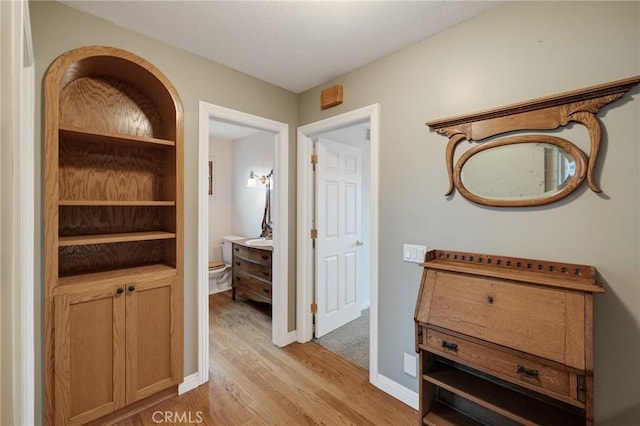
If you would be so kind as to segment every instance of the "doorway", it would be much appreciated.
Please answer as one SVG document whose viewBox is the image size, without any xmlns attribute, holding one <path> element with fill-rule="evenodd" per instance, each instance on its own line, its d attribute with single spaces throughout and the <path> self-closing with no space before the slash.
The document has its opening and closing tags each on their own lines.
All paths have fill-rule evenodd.
<svg viewBox="0 0 640 426">
<path fill-rule="evenodd" d="M 316 303 L 314 285 L 317 277 L 315 263 L 314 241 L 309 233 L 315 226 L 315 181 L 312 164 L 310 160 L 313 153 L 313 140 L 320 135 L 362 123 L 369 129 L 369 139 L 368 143 L 369 153 L 367 186 L 369 187 L 368 220 L 367 228 L 368 240 L 363 250 L 368 258 L 370 314 L 369 327 L 370 344 L 369 348 L 369 378 L 371 383 L 377 386 L 378 373 L 377 368 L 378 303 L 377 298 L 378 273 L 377 269 L 378 245 L 378 178 L 379 104 L 366 107 L 310 124 L 298 128 L 298 171 L 297 256 L 297 322 L 298 342 L 308 342 L 314 337 L 314 315 L 311 311 L 312 304 Z"/>
<path fill-rule="evenodd" d="M 370 187 L 369 120 L 357 123 L 321 134 L 313 138 L 317 160 L 315 166 L 315 182 L 316 194 L 315 221 L 317 232 L 315 243 L 315 263 L 317 269 L 315 291 L 317 309 L 314 326 L 314 341 L 354 364 L 368 370 L 369 366 L 370 269 L 368 247 L 370 243 L 369 221 Z"/>
<path fill-rule="evenodd" d="M 183 393 L 208 381 L 209 343 L 209 308 L 208 304 L 209 286 L 208 273 L 209 229 L 209 124 L 211 120 L 223 122 L 242 127 L 248 127 L 272 133 L 274 154 L 274 180 L 272 204 L 271 208 L 274 225 L 273 234 L 273 248 L 272 333 L 272 343 L 278 346 L 284 346 L 292 341 L 287 331 L 288 289 L 287 261 L 288 255 L 288 124 L 279 122 L 201 101 L 199 105 L 198 189 L 198 252 L 197 256 L 198 286 L 198 372 L 186 380 L 179 393 Z"/>
</svg>

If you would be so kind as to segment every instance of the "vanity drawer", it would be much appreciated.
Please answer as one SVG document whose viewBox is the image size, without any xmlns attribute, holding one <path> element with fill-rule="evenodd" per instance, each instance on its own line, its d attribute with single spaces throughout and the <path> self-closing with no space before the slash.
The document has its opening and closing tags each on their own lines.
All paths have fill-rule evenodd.
<svg viewBox="0 0 640 426">
<path fill-rule="evenodd" d="M 584 332 L 584 316 L 573 315 L 575 310 L 584 312 L 584 300 L 582 295 L 569 293 L 547 288 L 517 284 L 497 279 L 445 272 L 437 272 L 431 276 L 433 288 L 428 318 L 430 324 L 562 363 L 566 363 L 578 369 L 584 368 L 584 347 L 572 347 L 569 358 L 567 354 L 567 346 Z M 571 321 L 567 322 L 567 303 L 571 308 Z"/>
<path fill-rule="evenodd" d="M 254 248 L 250 248 L 239 244 L 233 244 L 233 255 L 259 263 L 271 265 L 272 259 L 272 253 L 270 250 L 266 250 Z"/>
<path fill-rule="evenodd" d="M 506 351 L 433 330 L 427 328 L 423 334 L 423 346 L 430 352 L 461 363 L 524 387 L 546 394 L 551 393 L 563 396 L 565 401 L 578 406 L 582 405 L 578 400 L 577 380 L 573 372 L 574 380 L 570 371 L 545 364 L 520 356 L 516 353 Z"/>
<path fill-rule="evenodd" d="M 243 273 L 234 273 L 233 280 L 233 287 L 242 290 L 246 290 L 260 296 L 260 297 L 271 301 L 272 297 L 272 287 L 271 283 L 259 279 L 250 275 Z"/>
<path fill-rule="evenodd" d="M 266 265 L 254 263 L 235 256 L 233 266 L 235 271 L 242 271 L 268 281 L 272 281 L 272 269 L 270 265 Z"/>
</svg>

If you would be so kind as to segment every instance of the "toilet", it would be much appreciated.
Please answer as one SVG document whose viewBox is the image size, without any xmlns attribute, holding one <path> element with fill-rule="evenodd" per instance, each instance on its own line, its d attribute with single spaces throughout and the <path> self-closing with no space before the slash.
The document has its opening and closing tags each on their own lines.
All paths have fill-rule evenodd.
<svg viewBox="0 0 640 426">
<path fill-rule="evenodd" d="M 222 249 L 222 261 L 210 261 L 209 264 L 208 274 L 209 278 L 209 294 L 217 293 L 231 289 L 232 261 L 232 243 L 237 240 L 246 239 L 244 237 L 233 235 L 227 235 L 220 238 Z"/>
</svg>

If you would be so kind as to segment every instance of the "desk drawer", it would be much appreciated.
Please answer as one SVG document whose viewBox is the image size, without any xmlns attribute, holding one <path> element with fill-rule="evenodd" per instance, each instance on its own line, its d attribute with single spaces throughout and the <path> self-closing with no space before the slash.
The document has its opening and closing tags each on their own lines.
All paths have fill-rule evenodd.
<svg viewBox="0 0 640 426">
<path fill-rule="evenodd" d="M 423 336 L 423 344 L 428 351 L 488 373 L 524 387 L 546 394 L 553 393 L 574 399 L 577 398 L 577 389 L 572 389 L 572 381 L 570 372 L 563 369 L 557 368 L 495 348 L 487 346 L 433 330 L 427 329 Z M 581 406 L 577 400 L 573 404 Z"/>
<path fill-rule="evenodd" d="M 516 284 L 501 280 L 454 273 L 436 272 L 433 284 L 434 286 L 428 323 L 437 326 L 562 363 L 566 361 L 565 339 L 567 334 L 566 314 L 566 293 L 552 289 Z M 574 323 L 570 327 L 584 329 L 584 324 Z M 573 322 L 580 321 L 580 318 L 573 318 Z"/>
</svg>

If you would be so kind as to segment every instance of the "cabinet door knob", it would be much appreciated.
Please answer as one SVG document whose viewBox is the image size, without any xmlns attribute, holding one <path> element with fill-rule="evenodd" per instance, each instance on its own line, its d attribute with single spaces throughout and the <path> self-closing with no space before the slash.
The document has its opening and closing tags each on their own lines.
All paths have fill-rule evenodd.
<svg viewBox="0 0 640 426">
<path fill-rule="evenodd" d="M 128 291 L 131 292 L 135 291 L 135 289 L 136 289 L 134 285 L 130 285 L 128 288 Z"/>
<path fill-rule="evenodd" d="M 491 296 L 487 296 L 487 302 L 490 304 L 492 304 L 494 301 L 493 297 Z"/>
<path fill-rule="evenodd" d="M 121 294 L 124 293 L 124 288 L 120 287 L 119 287 L 116 292 L 117 294 Z"/>
</svg>

